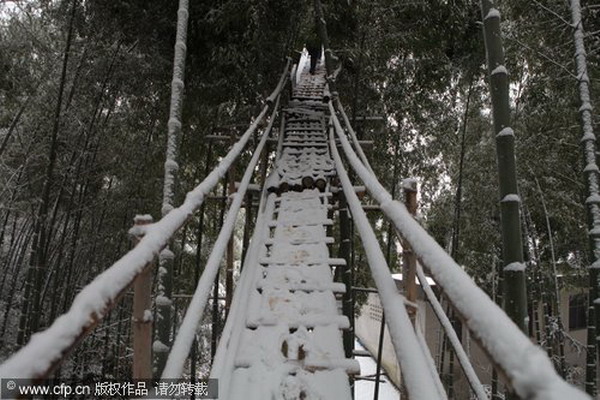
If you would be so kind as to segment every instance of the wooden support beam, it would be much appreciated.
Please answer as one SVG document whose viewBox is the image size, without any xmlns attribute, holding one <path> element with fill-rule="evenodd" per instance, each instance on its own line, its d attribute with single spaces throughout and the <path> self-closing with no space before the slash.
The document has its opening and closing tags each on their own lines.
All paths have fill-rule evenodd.
<svg viewBox="0 0 600 400">
<path fill-rule="evenodd" d="M 352 120 L 357 121 L 385 121 L 385 117 L 380 115 L 372 115 L 370 116 L 357 116 Z"/>
<path fill-rule="evenodd" d="M 246 190 L 248 194 L 249 193 L 253 192 L 256 193 L 261 193 L 262 191 L 262 186 L 258 184 L 249 184 Z M 240 182 L 235 182 L 235 188 L 236 192 L 239 186 L 240 186 Z"/>
<path fill-rule="evenodd" d="M 228 135 L 213 134 L 204 136 L 205 141 L 206 140 L 213 141 L 218 141 L 227 142 L 231 141 L 232 136 Z M 277 143 L 277 139 L 271 138 L 270 138 L 266 140 L 269 143 Z M 234 135 L 235 141 L 239 140 L 242 136 L 240 135 Z"/>
<path fill-rule="evenodd" d="M 374 141 L 372 140 L 358 140 L 359 145 L 362 147 L 371 147 L 374 145 Z M 338 148 L 342 147 L 342 146 L 339 140 L 336 140 L 336 145 Z"/>
</svg>

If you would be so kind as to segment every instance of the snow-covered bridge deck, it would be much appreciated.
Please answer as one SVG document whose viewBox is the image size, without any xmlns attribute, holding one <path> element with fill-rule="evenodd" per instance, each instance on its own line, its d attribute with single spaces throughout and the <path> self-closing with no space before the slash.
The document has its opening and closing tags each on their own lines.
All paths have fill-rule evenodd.
<svg viewBox="0 0 600 400">
<path fill-rule="evenodd" d="M 351 399 L 348 375 L 360 372 L 357 361 L 345 358 L 341 330 L 349 328 L 349 319 L 339 313 L 336 294 L 346 291 L 343 284 L 333 282 L 332 267 L 345 264 L 344 260 L 331 258 L 328 246 L 334 239 L 327 236 L 327 226 L 331 226 L 330 179 L 336 174 L 328 147 L 325 122 L 327 118 L 323 94 L 325 86 L 324 71 L 320 68 L 315 75 L 304 74 L 295 89 L 285 115 L 284 135 L 280 138 L 281 147 L 268 186 L 270 207 L 265 208 L 268 229 L 260 231 L 262 236 L 253 239 L 261 242 L 258 258 L 248 260 L 244 268 L 252 268 L 252 288 L 245 297 L 238 298 L 235 306 L 245 310 L 238 321 L 233 321 L 232 336 L 241 342 L 221 341 L 219 353 L 235 352 L 233 371 L 218 371 L 231 376 L 231 387 L 221 389 L 228 398 L 260 399 L 277 398 L 314 399 Z"/>
</svg>

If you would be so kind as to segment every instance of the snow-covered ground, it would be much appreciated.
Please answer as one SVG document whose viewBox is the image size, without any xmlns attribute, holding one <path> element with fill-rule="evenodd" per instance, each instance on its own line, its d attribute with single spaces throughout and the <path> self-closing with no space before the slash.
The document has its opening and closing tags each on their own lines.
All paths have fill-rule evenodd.
<svg viewBox="0 0 600 400">
<path fill-rule="evenodd" d="M 394 385 L 390 382 L 382 369 L 378 400 L 397 400 L 400 398 L 400 394 Z M 375 383 L 374 381 L 366 380 L 357 380 L 355 383 L 355 400 L 372 400 L 374 395 Z M 361 356 L 356 358 L 360 365 L 361 371 L 361 376 L 375 376 L 376 370 L 376 360 L 370 357 L 365 357 Z M 355 350 L 365 350 L 358 340 L 355 340 Z"/>
</svg>

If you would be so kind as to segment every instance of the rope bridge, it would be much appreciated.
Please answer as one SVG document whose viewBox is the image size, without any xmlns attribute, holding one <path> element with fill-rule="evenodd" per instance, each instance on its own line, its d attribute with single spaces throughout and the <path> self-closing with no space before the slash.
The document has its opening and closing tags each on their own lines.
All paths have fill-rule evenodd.
<svg viewBox="0 0 600 400">
<path fill-rule="evenodd" d="M 151 378 L 152 320 L 144 317 L 151 304 L 150 291 L 155 258 L 171 258 L 168 243 L 199 208 L 257 133 L 260 138 L 232 200 L 225 219 L 171 347 L 161 378 L 179 379 L 189 375 L 186 365 L 237 217 L 269 139 L 278 141 L 272 169 L 263 184 L 256 224 L 209 375 L 219 380 L 219 399 L 352 399 L 351 378 L 360 373 L 360 366 L 343 345 L 351 332 L 353 308 L 343 316 L 342 301 L 353 287 L 333 280 L 347 267 L 345 259 L 332 257 L 328 247 L 336 242 L 331 236 L 334 212 L 342 199 L 346 202 L 366 254 L 368 264 L 382 304 L 389 333 L 402 373 L 402 382 L 411 400 L 447 399 L 447 395 L 419 325 L 415 323 L 416 304 L 408 289 L 405 296 L 398 291 L 377 239 L 345 167 L 343 158 L 391 223 L 413 258 L 408 277 L 416 276 L 450 342 L 475 397 L 480 400 L 488 398 L 450 322 L 426 278 L 431 277 L 512 392 L 522 399 L 585 399 L 589 397 L 560 379 L 548 358 L 474 282 L 416 221 L 405 204 L 394 199 L 376 178 L 338 97 L 330 88 L 322 65 L 313 76 L 288 62 L 277 85 L 258 116 L 229 152 L 195 189 L 188 193 L 184 202 L 156 222 L 140 217 L 131 232 L 138 239 L 135 247 L 80 291 L 68 312 L 56 320 L 48 329 L 33 336 L 30 342 L 0 366 L 0 376 L 39 380 L 49 376 L 64 358 L 92 331 L 131 287 L 135 287 L 134 308 L 134 378 Z M 292 95 L 285 95 L 289 83 Z"/>
</svg>

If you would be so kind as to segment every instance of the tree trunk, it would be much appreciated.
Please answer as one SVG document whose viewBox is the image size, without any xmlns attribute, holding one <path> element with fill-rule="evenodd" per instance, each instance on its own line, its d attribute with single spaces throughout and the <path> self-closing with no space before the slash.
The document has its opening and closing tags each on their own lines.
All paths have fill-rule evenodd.
<svg viewBox="0 0 600 400">
<path fill-rule="evenodd" d="M 173 66 L 173 71 L 171 89 L 171 101 L 169 115 L 163 193 L 162 207 L 161 212 L 163 216 L 169 213 L 173 208 L 176 174 L 178 170 L 177 158 L 179 152 L 178 148 L 181 135 L 181 119 L 183 99 L 184 81 L 188 19 L 188 0 L 179 0 L 176 39 Z M 158 294 L 163 300 L 157 306 L 158 318 L 157 329 L 158 327 L 157 338 L 162 343 L 157 354 L 155 368 L 156 375 L 161 377 L 171 344 L 172 319 L 171 306 L 173 265 L 173 254 L 168 247 L 161 252 L 159 257 Z"/>
<path fill-rule="evenodd" d="M 558 345 L 558 363 L 555 363 L 555 368 L 564 380 L 566 377 L 566 363 L 564 347 L 564 327 L 560 311 L 561 310 L 560 299 L 560 290 L 558 280 L 558 276 L 557 265 L 554 247 L 553 234 L 550 223 L 548 212 L 542 190 L 537 177 L 534 177 L 540 197 L 540 201 L 544 213 L 551 255 L 552 271 L 552 285 L 554 289 L 552 307 L 553 313 L 556 320 L 558 332 L 557 331 L 558 336 L 553 335 L 554 342 Z"/>
<path fill-rule="evenodd" d="M 77 0 L 72 0 L 71 12 L 62 65 L 61 78 L 59 83 L 58 96 L 56 105 L 48 155 L 48 161 L 40 205 L 36 217 L 37 221 L 30 261 L 30 265 L 27 280 L 26 296 L 22 311 L 18 340 L 18 344 L 22 345 L 31 333 L 38 330 L 41 309 L 40 298 L 43 274 L 46 266 L 46 252 L 44 248 L 47 238 L 47 219 L 51 190 L 54 179 L 54 170 L 58 153 L 58 136 L 60 125 L 62 100 L 66 84 L 66 77 L 73 32 Z M 29 319 L 27 314 L 30 309 L 31 313 Z"/>
<path fill-rule="evenodd" d="M 502 44 L 500 25 L 500 14 L 490 0 L 482 0 L 482 13 L 484 24 L 484 34 L 487 57 L 494 126 L 494 131 L 496 135 L 496 148 L 498 167 L 503 249 L 504 308 L 508 315 L 523 332 L 527 333 L 527 298 L 520 216 L 520 200 L 518 194 L 514 145 L 515 140 L 513 131 L 510 127 L 510 117 L 508 79 L 508 74 L 504 64 L 504 52 Z"/>
<path fill-rule="evenodd" d="M 7 326 L 16 292 L 18 291 L 18 286 L 17 281 L 21 271 L 19 267 L 20 267 L 27 250 L 30 239 L 31 240 L 33 229 L 30 225 L 26 230 L 25 225 L 29 223 L 26 220 L 26 222 L 21 229 L 19 234 L 20 238 L 16 241 L 15 258 L 14 256 L 15 262 L 14 263 L 15 267 L 12 271 L 12 275 L 10 285 L 10 290 L 6 304 L 5 313 L 3 318 L 2 327 L 0 331 L 0 347 L 3 347 L 4 343 L 8 342 L 5 336 Z M 8 264 L 5 264 L 5 268 L 8 269 Z"/>
<path fill-rule="evenodd" d="M 600 302 L 598 298 L 600 294 L 600 276 L 598 272 L 600 268 L 600 208 L 599 171 L 596 159 L 596 138 L 593 128 L 589 77 L 587 71 L 587 63 L 581 12 L 580 0 L 570 0 L 571 7 L 572 25 L 574 29 L 575 59 L 577 68 L 578 86 L 581 105 L 579 109 L 581 121 L 582 137 L 581 142 L 585 167 L 583 171 L 585 178 L 587 197 L 586 201 L 589 231 L 589 243 L 590 255 L 593 262 L 588 268 L 589 274 L 588 340 L 587 347 L 586 392 L 593 396 L 597 393 L 597 379 L 596 374 L 598 349 L 600 345 L 600 337 L 596 337 L 597 329 L 600 324 Z"/>
<path fill-rule="evenodd" d="M 525 236 L 528 240 L 530 254 L 529 258 L 532 269 L 531 302 L 531 315 L 533 319 L 532 327 L 532 331 L 529 336 L 535 338 L 535 342 L 540 346 L 542 339 L 541 334 L 540 315 L 539 317 L 540 300 L 542 297 L 543 287 L 541 266 L 538 248 L 536 243 L 537 239 L 537 235 L 535 235 L 535 230 L 528 207 L 524 204 L 524 232 Z"/>
</svg>

